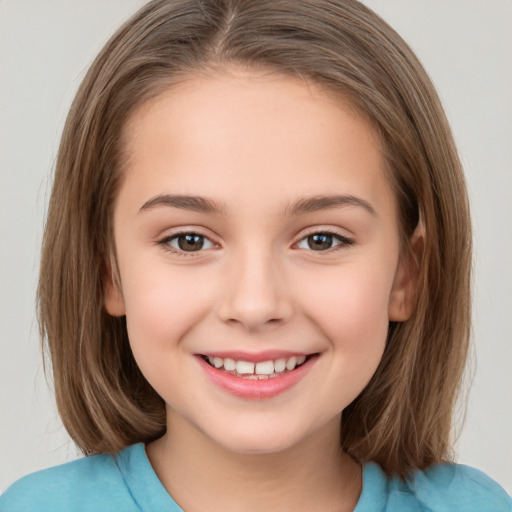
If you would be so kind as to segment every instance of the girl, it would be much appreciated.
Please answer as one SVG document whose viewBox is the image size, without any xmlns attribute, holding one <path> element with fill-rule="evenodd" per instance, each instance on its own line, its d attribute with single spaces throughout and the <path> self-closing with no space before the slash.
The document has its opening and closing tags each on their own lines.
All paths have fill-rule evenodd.
<svg viewBox="0 0 512 512">
<path fill-rule="evenodd" d="M 0 510 L 207 511 L 297 510 L 370 511 L 422 510 L 511 511 L 511 499 L 495 482 L 475 469 L 451 463 L 451 413 L 464 366 L 469 330 L 470 225 L 464 180 L 450 131 L 432 84 L 410 49 L 381 19 L 355 0 L 159 0 L 148 3 L 114 35 L 89 70 L 69 114 L 59 153 L 44 242 L 39 293 L 41 328 L 51 355 L 59 411 L 70 434 L 87 458 L 26 477 L 12 486 L 0 499 Z"/>
</svg>

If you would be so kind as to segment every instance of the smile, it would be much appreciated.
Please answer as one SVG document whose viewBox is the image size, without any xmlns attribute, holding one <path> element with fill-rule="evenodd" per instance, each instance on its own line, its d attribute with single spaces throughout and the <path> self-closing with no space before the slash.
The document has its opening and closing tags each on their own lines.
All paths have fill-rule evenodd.
<svg viewBox="0 0 512 512">
<path fill-rule="evenodd" d="M 217 354 L 213 355 L 197 354 L 197 359 L 202 369 L 210 381 L 220 390 L 238 398 L 255 400 L 268 399 L 284 393 L 300 382 L 307 374 L 319 358 L 319 354 L 284 354 L 260 354 L 255 356 L 228 354 Z"/>
<path fill-rule="evenodd" d="M 288 358 L 279 358 L 274 360 L 270 360 L 258 362 L 253 362 L 242 360 L 237 360 L 230 358 L 212 357 L 204 356 L 205 360 L 213 367 L 237 377 L 248 379 L 255 379 L 262 380 L 277 377 L 287 372 L 292 371 L 296 368 L 301 366 L 306 360 L 306 355 L 300 356 L 292 356 Z"/>
</svg>

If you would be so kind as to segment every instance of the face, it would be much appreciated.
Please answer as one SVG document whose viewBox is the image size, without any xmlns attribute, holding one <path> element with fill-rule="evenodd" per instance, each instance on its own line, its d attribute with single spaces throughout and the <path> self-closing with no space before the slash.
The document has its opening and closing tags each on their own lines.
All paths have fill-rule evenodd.
<svg viewBox="0 0 512 512">
<path fill-rule="evenodd" d="M 167 404 L 168 422 L 184 425 L 223 447 L 238 452 L 273 452 L 286 449 L 330 425 L 339 425 L 342 410 L 361 392 L 376 370 L 384 350 L 389 321 L 407 318 L 405 263 L 400 260 L 397 203 L 388 182 L 379 140 L 369 125 L 344 104 L 322 92 L 321 88 L 278 75 L 223 74 L 192 78 L 139 108 L 127 125 L 124 138 L 130 156 L 115 204 L 113 223 L 121 288 L 109 287 L 105 307 L 112 315 L 125 315 L 133 354 L 143 374 Z"/>
</svg>

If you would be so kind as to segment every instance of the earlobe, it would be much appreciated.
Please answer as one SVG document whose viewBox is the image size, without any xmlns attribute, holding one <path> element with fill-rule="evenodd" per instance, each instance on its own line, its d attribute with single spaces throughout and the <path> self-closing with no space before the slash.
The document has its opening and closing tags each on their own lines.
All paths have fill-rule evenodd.
<svg viewBox="0 0 512 512">
<path fill-rule="evenodd" d="M 388 317 L 390 321 L 401 322 L 408 320 L 412 314 L 415 307 L 420 265 L 423 255 L 425 234 L 424 236 L 424 227 L 420 223 L 412 235 L 410 243 L 410 250 L 404 253 L 401 257 L 398 266 L 390 297 L 388 309 Z"/>
<path fill-rule="evenodd" d="M 126 313 L 125 305 L 120 283 L 112 271 L 112 263 L 107 263 L 107 276 L 108 274 L 105 290 L 104 302 L 105 308 L 110 315 L 117 317 L 124 316 Z"/>
</svg>

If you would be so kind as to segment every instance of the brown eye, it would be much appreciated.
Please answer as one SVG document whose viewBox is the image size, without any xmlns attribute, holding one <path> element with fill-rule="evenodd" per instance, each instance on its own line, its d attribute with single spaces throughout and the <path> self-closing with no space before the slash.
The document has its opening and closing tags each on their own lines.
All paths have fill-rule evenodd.
<svg viewBox="0 0 512 512">
<path fill-rule="evenodd" d="M 161 245 L 166 246 L 170 250 L 177 253 L 192 252 L 198 252 L 204 249 L 209 249 L 215 247 L 214 243 L 206 237 L 197 233 L 180 233 L 178 234 L 167 237 L 160 242 Z"/>
<path fill-rule="evenodd" d="M 307 237 L 307 242 L 310 249 L 315 250 L 326 250 L 332 247 L 333 240 L 333 236 L 328 234 L 315 234 Z"/>
<path fill-rule="evenodd" d="M 325 232 L 318 232 L 307 236 L 299 242 L 298 247 L 302 249 L 307 249 L 315 251 L 326 251 L 330 249 L 351 245 L 352 241 L 344 236 L 333 233 Z"/>
<path fill-rule="evenodd" d="M 180 235 L 177 237 L 177 241 L 179 249 L 186 251 L 197 251 L 203 248 L 204 244 L 204 237 L 194 234 L 186 234 L 184 235 Z"/>
</svg>

